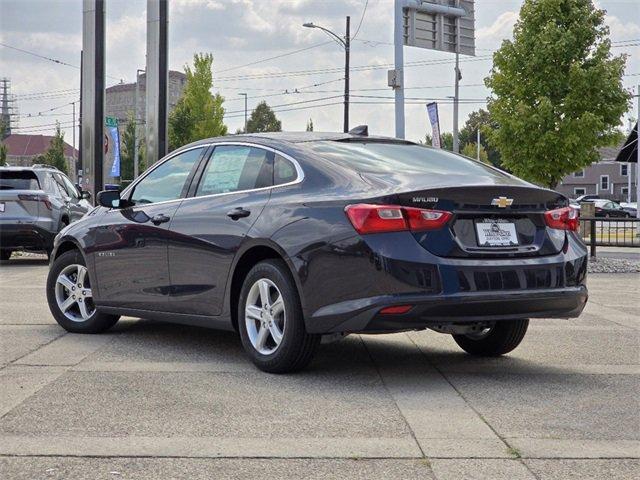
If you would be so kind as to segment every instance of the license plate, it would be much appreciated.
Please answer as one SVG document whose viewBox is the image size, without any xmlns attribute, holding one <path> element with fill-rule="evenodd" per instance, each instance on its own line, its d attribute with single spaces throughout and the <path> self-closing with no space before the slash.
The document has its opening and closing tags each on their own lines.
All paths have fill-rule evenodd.
<svg viewBox="0 0 640 480">
<path fill-rule="evenodd" d="M 479 246 L 511 246 L 518 245 L 518 240 L 515 223 L 503 221 L 485 221 L 476 223 L 476 226 Z"/>
<path fill-rule="evenodd" d="M 5 211 L 5 204 L 4 202 L 0 202 L 0 213 L 6 212 Z"/>
</svg>

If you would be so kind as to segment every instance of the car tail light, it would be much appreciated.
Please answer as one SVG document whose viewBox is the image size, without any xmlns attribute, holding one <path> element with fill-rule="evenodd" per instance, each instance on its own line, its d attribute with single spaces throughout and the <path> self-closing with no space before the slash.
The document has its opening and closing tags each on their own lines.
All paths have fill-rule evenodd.
<svg viewBox="0 0 640 480">
<path fill-rule="evenodd" d="M 563 208 L 555 209 L 544 213 L 545 221 L 550 228 L 564 230 L 577 231 L 579 227 L 579 215 L 578 210 L 570 207 L 565 207 Z"/>
<path fill-rule="evenodd" d="M 361 234 L 403 231 L 419 231 L 440 229 L 447 223 L 452 216 L 451 212 L 390 205 L 355 204 L 345 207 L 346 214 L 356 231 Z"/>
<path fill-rule="evenodd" d="M 404 314 L 408 312 L 408 311 L 412 309 L 412 305 L 401 305 L 397 306 L 392 306 L 381 309 L 379 313 L 385 315 Z"/>
<path fill-rule="evenodd" d="M 40 194 L 19 194 L 18 197 L 20 200 L 27 201 L 35 201 L 44 203 L 47 209 L 52 210 L 52 205 L 48 196 Z"/>
</svg>

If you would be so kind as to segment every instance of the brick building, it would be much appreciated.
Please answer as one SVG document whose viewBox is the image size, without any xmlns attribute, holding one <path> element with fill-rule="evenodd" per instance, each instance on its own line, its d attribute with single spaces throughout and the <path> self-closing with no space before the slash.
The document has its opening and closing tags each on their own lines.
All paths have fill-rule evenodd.
<svg viewBox="0 0 640 480">
<path fill-rule="evenodd" d="M 37 162 L 37 157 L 45 154 L 51 142 L 54 137 L 47 135 L 25 134 L 11 134 L 1 141 L 7 148 L 7 164 L 13 166 L 29 166 Z M 65 142 L 64 148 L 64 152 L 67 163 L 67 171 L 71 179 L 75 177 L 75 161 L 78 157 L 78 150 Z"/>
</svg>

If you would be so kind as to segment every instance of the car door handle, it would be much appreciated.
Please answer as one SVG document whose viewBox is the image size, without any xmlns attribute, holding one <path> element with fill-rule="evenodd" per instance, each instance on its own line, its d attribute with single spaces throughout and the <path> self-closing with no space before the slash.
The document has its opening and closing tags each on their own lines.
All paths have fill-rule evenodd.
<svg viewBox="0 0 640 480">
<path fill-rule="evenodd" d="M 239 207 L 232 210 L 227 213 L 227 216 L 234 220 L 238 220 L 240 218 L 248 217 L 251 213 L 250 211 L 245 209 L 241 207 Z"/>
<path fill-rule="evenodd" d="M 152 223 L 155 225 L 159 225 L 163 223 L 169 222 L 170 218 L 169 216 L 162 214 L 158 214 L 151 218 Z"/>
</svg>

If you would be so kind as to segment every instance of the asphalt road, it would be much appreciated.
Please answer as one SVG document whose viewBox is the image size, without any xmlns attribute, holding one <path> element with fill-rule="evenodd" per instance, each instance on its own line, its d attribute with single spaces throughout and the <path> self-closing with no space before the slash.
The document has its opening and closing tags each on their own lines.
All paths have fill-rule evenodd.
<svg viewBox="0 0 640 480">
<path fill-rule="evenodd" d="M 126 318 L 107 334 L 92 336 L 67 334 L 54 323 L 45 302 L 46 261 L 19 259 L 0 264 L 0 478 L 13 479 L 248 478 L 477 479 L 631 479 L 640 477 L 640 275 L 590 275 L 589 284 L 591 297 L 584 315 L 574 320 L 534 320 L 522 345 L 508 357 L 478 360 L 460 352 L 450 337 L 429 331 L 381 336 L 352 336 L 322 347 L 309 369 L 296 375 L 276 376 L 258 372 L 246 359 L 234 334 Z"/>
</svg>

